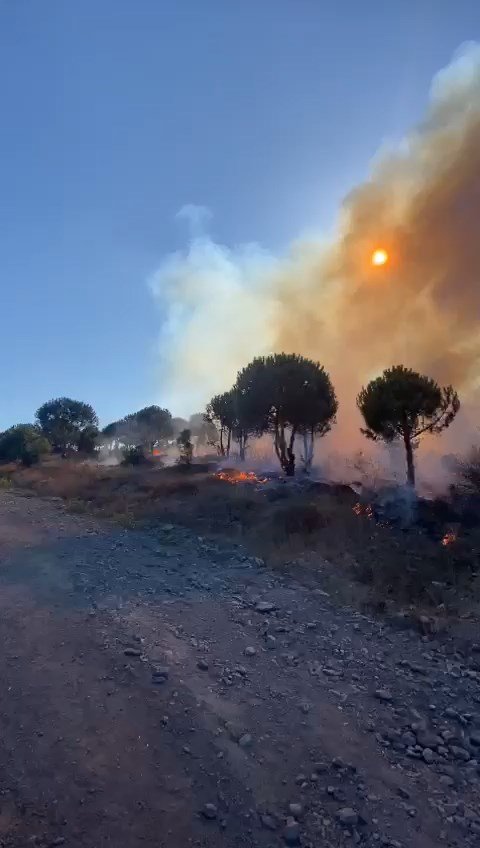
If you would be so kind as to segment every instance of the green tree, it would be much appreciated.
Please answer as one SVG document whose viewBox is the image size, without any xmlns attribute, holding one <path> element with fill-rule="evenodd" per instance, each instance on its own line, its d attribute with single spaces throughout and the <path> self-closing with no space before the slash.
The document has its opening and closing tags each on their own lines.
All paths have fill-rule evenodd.
<svg viewBox="0 0 480 848">
<path fill-rule="evenodd" d="M 68 398 L 62 397 L 44 403 L 37 411 L 36 416 L 39 426 L 55 452 L 64 453 L 69 449 L 78 449 L 79 436 L 86 427 L 98 427 L 98 419 L 91 405 Z"/>
<path fill-rule="evenodd" d="M 118 422 L 112 422 L 107 425 L 101 430 L 100 435 L 103 444 L 108 445 L 112 449 L 116 446 L 117 436 L 117 428 Z"/>
<path fill-rule="evenodd" d="M 205 420 L 216 428 L 219 438 L 219 451 L 222 456 L 229 457 L 231 442 L 232 432 L 235 425 L 235 413 L 232 390 L 213 397 L 207 406 L 205 416 Z"/>
<path fill-rule="evenodd" d="M 245 461 L 247 443 L 250 436 L 259 431 L 248 397 L 240 391 L 235 385 L 231 390 L 219 395 L 214 396 L 207 407 L 205 420 L 214 425 L 219 435 L 219 450 L 221 455 L 228 457 L 230 453 L 232 439 L 238 443 L 240 460 Z"/>
<path fill-rule="evenodd" d="M 137 433 L 137 443 L 142 445 L 143 447 L 151 452 L 153 448 L 173 436 L 172 416 L 169 410 L 153 405 L 141 409 L 128 418 L 132 424 Z"/>
<path fill-rule="evenodd" d="M 41 431 L 38 426 L 30 424 L 19 424 L 10 428 L 6 431 L 0 434 L 0 462 L 21 461 L 24 465 L 29 466 L 39 461 L 42 455 L 48 454 L 50 450 L 50 444 Z"/>
<path fill-rule="evenodd" d="M 255 359 L 239 373 L 236 386 L 241 398 L 243 420 L 248 423 L 248 428 L 258 433 L 273 431 L 275 451 L 281 466 L 288 476 L 295 474 L 295 439 L 298 433 L 313 439 L 316 435 L 323 436 L 329 431 L 336 415 L 338 405 L 334 390 L 328 375 L 320 364 L 299 355 L 282 353 Z"/>
<path fill-rule="evenodd" d="M 138 434 L 135 427 L 132 424 L 130 419 L 134 416 L 130 415 L 106 425 L 101 432 L 102 443 L 111 451 L 119 450 L 121 446 L 132 447 L 136 447 L 136 438 Z"/>
<path fill-rule="evenodd" d="M 78 438 L 77 447 L 79 452 L 90 456 L 94 454 L 99 444 L 99 431 L 97 427 L 93 425 L 87 425 L 80 433 Z"/>
<path fill-rule="evenodd" d="M 357 398 L 357 404 L 367 427 L 361 431 L 369 438 L 375 440 L 381 439 L 388 443 L 397 438 L 402 439 L 405 447 L 407 468 L 407 480 L 410 485 L 415 486 L 415 470 L 413 452 L 421 437 L 426 433 L 439 433 L 451 424 L 460 407 L 460 402 L 457 394 L 451 386 L 441 388 L 433 379 L 400 365 L 384 370 L 382 375 L 371 382 L 361 390 Z"/>
<path fill-rule="evenodd" d="M 173 436 L 174 430 L 171 413 L 167 410 L 154 405 L 141 409 L 107 425 L 102 431 L 103 443 L 108 446 L 110 450 L 118 449 L 121 445 L 127 448 L 141 447 L 143 450 L 151 453 L 154 447 L 160 445 Z"/>
<path fill-rule="evenodd" d="M 248 442 L 251 436 L 260 435 L 264 432 L 267 421 L 265 414 L 260 409 L 260 415 L 258 415 L 259 410 L 253 400 L 250 394 L 242 392 L 236 384 L 230 393 L 233 410 L 233 416 L 232 437 L 239 447 L 239 457 L 241 462 L 245 461 Z"/>
</svg>

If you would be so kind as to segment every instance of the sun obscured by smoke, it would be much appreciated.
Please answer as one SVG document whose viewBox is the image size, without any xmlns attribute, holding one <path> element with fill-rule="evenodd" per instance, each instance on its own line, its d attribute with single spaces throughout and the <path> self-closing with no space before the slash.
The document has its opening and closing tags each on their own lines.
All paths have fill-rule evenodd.
<svg viewBox="0 0 480 848">
<path fill-rule="evenodd" d="M 232 250 L 213 243 L 207 236 L 195 236 L 186 252 L 169 256 L 152 280 L 152 287 L 167 313 L 161 340 L 172 403 L 177 399 L 180 411 L 199 407 L 214 393 L 230 386 L 237 370 L 255 355 L 274 350 L 295 351 L 320 360 L 330 373 L 340 400 L 339 424 L 328 438 L 334 445 L 358 438 L 359 423 L 354 400 L 361 385 L 390 365 L 401 363 L 433 376 L 443 384 L 453 383 L 467 403 L 476 404 L 480 350 L 480 238 L 477 230 L 480 219 L 480 45 L 465 45 L 449 66 L 435 77 L 425 119 L 398 146 L 375 163 L 370 178 L 347 196 L 341 209 L 335 238 L 327 244 L 297 244 L 289 257 L 277 261 L 254 245 Z M 388 262 L 377 266 L 371 263 L 376 249 L 386 250 Z"/>
<path fill-rule="evenodd" d="M 282 297 L 294 314 L 283 312 L 278 338 L 282 346 L 295 350 L 300 343 L 305 353 L 320 355 L 333 372 L 339 359 L 354 359 L 355 373 L 364 379 L 396 361 L 431 373 L 440 380 L 464 386 L 475 378 L 480 346 L 477 328 L 480 303 L 480 241 L 477 235 L 477 223 L 480 212 L 480 46 L 470 46 L 434 80 L 430 105 L 425 121 L 403 141 L 400 149 L 378 163 L 368 181 L 351 192 L 344 202 L 337 239 L 313 266 L 306 269 L 307 281 L 300 304 L 294 299 L 289 273 L 281 282 Z M 389 263 L 373 268 L 369 259 L 379 243 L 389 253 Z M 301 260 L 293 274 L 303 273 Z M 303 319 L 307 312 L 309 316 L 304 334 Z"/>
</svg>

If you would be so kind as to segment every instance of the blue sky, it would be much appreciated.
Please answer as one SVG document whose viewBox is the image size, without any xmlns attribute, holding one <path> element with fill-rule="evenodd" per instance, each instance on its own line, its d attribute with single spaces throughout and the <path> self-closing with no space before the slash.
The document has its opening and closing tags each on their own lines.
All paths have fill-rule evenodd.
<svg viewBox="0 0 480 848">
<path fill-rule="evenodd" d="M 382 143 L 398 137 L 423 114 L 431 78 L 463 41 L 480 38 L 479 0 L 365 0 L 154 0 L 0 0 L 0 269 L 2 284 L 2 367 L 0 371 L 0 427 L 32 419 L 35 409 L 47 398 L 65 394 L 93 403 L 103 423 L 145 404 L 161 401 L 158 340 L 163 318 L 147 283 L 167 254 L 184 246 L 189 226 L 175 215 L 184 204 L 201 204 L 212 210 L 211 235 L 228 246 L 256 240 L 269 251 L 280 252 L 302 231 L 331 227 L 342 196 L 366 174 L 370 159 Z"/>
</svg>

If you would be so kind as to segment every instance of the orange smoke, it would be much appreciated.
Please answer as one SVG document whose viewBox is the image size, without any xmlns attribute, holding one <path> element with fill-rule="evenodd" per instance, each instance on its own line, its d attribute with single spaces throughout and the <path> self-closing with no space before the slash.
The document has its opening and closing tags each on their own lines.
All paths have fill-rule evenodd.
<svg viewBox="0 0 480 848">
<path fill-rule="evenodd" d="M 280 305 L 276 349 L 298 352 L 320 360 L 330 373 L 340 401 L 338 424 L 329 437 L 330 444 L 355 440 L 359 444 L 359 418 L 355 410 L 355 397 L 362 385 L 393 364 L 401 363 L 436 378 L 441 384 L 453 383 L 464 399 L 474 394 L 480 366 L 480 337 L 477 330 L 480 311 L 480 242 L 477 223 L 480 217 L 480 46 L 471 46 L 434 80 L 430 105 L 424 120 L 403 142 L 401 146 L 377 163 L 369 180 L 352 191 L 342 206 L 337 238 L 326 248 L 310 244 L 299 250 L 277 278 L 276 295 Z M 386 285 L 378 286 L 379 270 Z M 391 258 L 390 245 L 394 245 L 395 262 Z"/>
<path fill-rule="evenodd" d="M 465 410 L 480 385 L 480 335 L 477 328 L 480 311 L 480 239 L 477 234 L 480 212 L 480 45 L 469 45 L 434 80 L 424 119 L 392 150 L 376 160 L 369 178 L 346 196 L 333 239 L 297 243 L 287 256 L 277 259 L 254 245 L 230 249 L 206 238 L 193 240 L 186 254 L 168 256 L 151 284 L 168 318 L 165 327 L 176 326 L 178 314 L 184 316 L 178 336 L 163 338 L 169 401 L 200 404 L 233 384 L 237 371 L 255 356 L 276 351 L 296 352 L 320 361 L 331 375 L 339 401 L 338 423 L 321 443 L 319 452 L 335 451 L 345 455 L 369 448 L 360 432 L 361 421 L 354 402 L 362 385 L 396 363 L 428 374 L 444 385 L 452 383 L 461 395 L 462 411 L 449 431 L 436 442 L 440 451 L 466 422 Z M 467 448 L 471 435 L 462 433 L 461 443 Z"/>
</svg>

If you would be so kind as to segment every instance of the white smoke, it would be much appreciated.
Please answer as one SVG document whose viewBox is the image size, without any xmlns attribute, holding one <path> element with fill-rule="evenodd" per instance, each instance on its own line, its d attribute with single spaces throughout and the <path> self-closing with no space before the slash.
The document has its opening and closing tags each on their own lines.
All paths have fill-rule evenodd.
<svg viewBox="0 0 480 848">
<path fill-rule="evenodd" d="M 255 355 L 273 350 L 278 319 L 270 281 L 278 261 L 256 244 L 247 244 L 232 248 L 216 244 L 209 236 L 199 234 L 199 225 L 207 220 L 203 209 L 188 205 L 179 213 L 195 223 L 195 231 L 185 251 L 175 252 L 167 256 L 150 280 L 151 289 L 159 305 L 163 319 L 159 343 L 161 362 L 161 402 L 177 414 L 187 416 L 194 411 L 202 410 L 210 398 L 233 384 L 238 369 Z"/>
<path fill-rule="evenodd" d="M 186 250 L 167 256 L 150 282 L 152 290 L 160 305 L 163 318 L 159 349 L 162 363 L 161 402 L 178 415 L 201 409 L 213 394 L 231 387 L 238 370 L 254 356 L 275 350 L 300 353 L 320 361 L 328 369 L 340 400 L 338 423 L 327 440 L 330 446 L 346 454 L 364 447 L 354 398 L 363 384 L 387 367 L 400 362 L 432 376 L 443 384 L 452 382 L 461 394 L 463 411 L 443 442 L 443 452 L 454 434 L 468 435 L 464 409 L 474 405 L 480 358 L 478 319 L 480 300 L 480 246 L 477 223 L 480 212 L 480 45 L 467 44 L 457 53 L 452 64 L 435 76 L 425 118 L 395 149 L 374 160 L 370 178 L 348 195 L 340 211 L 336 233 L 326 242 L 297 243 L 287 258 L 275 258 L 256 244 L 230 248 L 215 243 L 202 229 L 208 217 L 204 210 L 190 205 L 180 213 L 192 223 L 193 235 Z M 371 251 L 380 245 L 388 249 L 392 260 L 380 273 L 370 265 Z"/>
</svg>

